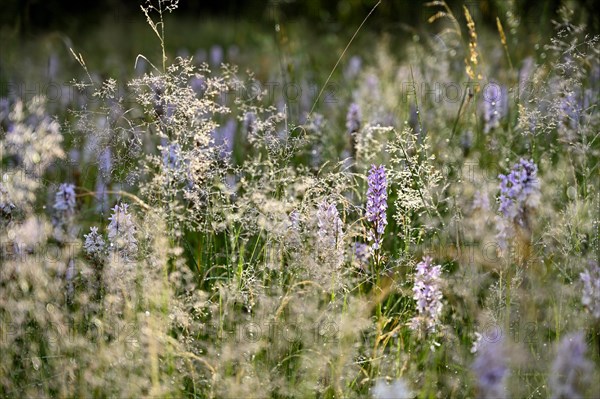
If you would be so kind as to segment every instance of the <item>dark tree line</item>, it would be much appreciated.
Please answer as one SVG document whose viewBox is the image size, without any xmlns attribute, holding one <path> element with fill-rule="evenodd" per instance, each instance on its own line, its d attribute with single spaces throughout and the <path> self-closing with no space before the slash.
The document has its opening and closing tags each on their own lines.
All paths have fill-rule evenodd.
<svg viewBox="0 0 600 399">
<path fill-rule="evenodd" d="M 378 0 L 183 0 L 179 0 L 179 15 L 203 17 L 212 16 L 226 16 L 259 20 L 267 20 L 276 14 L 287 19 L 301 17 L 311 21 L 316 27 L 353 26 L 359 24 Z M 50 30 L 68 30 L 75 32 L 89 28 L 103 18 L 125 19 L 139 16 L 139 4 L 146 0 L 96 0 L 92 1 L 70 0 L 1 0 L 0 26 L 14 29 L 25 35 Z M 384 28 L 400 24 L 417 25 L 425 22 L 432 11 L 423 6 L 426 1 L 404 0 L 383 0 L 368 22 L 371 28 Z M 540 1 L 516 0 L 520 15 L 526 23 L 525 29 L 534 30 L 555 17 L 562 0 L 546 0 Z M 456 14 L 462 15 L 461 9 L 463 4 L 473 11 L 478 12 L 478 22 L 493 26 L 503 0 L 446 0 Z M 574 4 L 586 13 L 591 30 L 599 31 L 598 20 L 595 10 L 596 0 L 580 0 Z"/>
</svg>

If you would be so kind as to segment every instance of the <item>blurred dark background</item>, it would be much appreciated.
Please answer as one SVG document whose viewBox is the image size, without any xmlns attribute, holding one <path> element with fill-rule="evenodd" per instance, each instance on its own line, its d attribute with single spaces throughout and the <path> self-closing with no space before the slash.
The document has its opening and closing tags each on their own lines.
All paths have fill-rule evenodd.
<svg viewBox="0 0 600 399">
<path fill-rule="evenodd" d="M 325 29 L 330 31 L 338 27 L 356 27 L 362 20 L 377 1 L 372 0 L 210 0 L 180 0 L 177 13 L 179 16 L 204 18 L 217 17 L 250 20 L 257 23 L 272 23 L 274 15 L 290 20 L 299 18 L 309 20 L 314 29 Z M 0 26 L 26 36 L 51 30 L 57 30 L 72 34 L 91 28 L 101 20 L 112 19 L 118 22 L 140 17 L 139 5 L 146 0 L 96 0 L 88 2 L 77 0 L 1 0 Z M 408 24 L 412 26 L 423 24 L 432 13 L 424 7 L 425 1 L 403 0 L 383 0 L 376 12 L 370 17 L 368 26 L 372 29 L 386 30 L 398 24 Z M 564 0 L 546 0 L 542 1 L 514 0 L 514 9 L 523 22 L 522 27 L 532 31 L 556 18 L 556 11 Z M 461 8 L 464 3 L 476 17 L 479 23 L 493 26 L 497 15 L 505 16 L 510 2 L 506 0 L 468 0 L 458 1 L 448 0 L 447 2 L 457 15 L 462 15 Z M 584 15 L 590 31 L 598 32 L 597 0 L 568 1 L 568 5 Z"/>
</svg>

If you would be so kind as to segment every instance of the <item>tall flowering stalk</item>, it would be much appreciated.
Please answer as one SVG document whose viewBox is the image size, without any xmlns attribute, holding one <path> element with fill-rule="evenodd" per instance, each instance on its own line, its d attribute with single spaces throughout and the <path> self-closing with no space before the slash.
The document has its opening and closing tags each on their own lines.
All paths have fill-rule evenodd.
<svg viewBox="0 0 600 399">
<path fill-rule="evenodd" d="M 441 281 L 441 265 L 434 266 L 431 257 L 425 257 L 422 261 L 417 264 L 414 284 L 413 288 L 414 298 L 416 302 L 418 315 L 413 318 L 411 322 L 411 328 L 415 329 L 423 327 L 430 331 L 435 331 L 437 325 L 443 308 L 442 299 L 442 293 L 440 285 Z"/>
<path fill-rule="evenodd" d="M 377 166 L 372 165 L 368 178 L 367 202 L 366 207 L 366 217 L 367 221 L 373 224 L 371 229 L 368 233 L 368 240 L 373 242 L 371 249 L 373 253 L 377 252 L 381 247 L 384 233 L 387 222 L 386 212 L 387 208 L 387 180 L 384 165 Z"/>
<path fill-rule="evenodd" d="M 500 184 L 499 209 L 501 215 L 497 220 L 497 237 L 501 248 L 506 250 L 509 237 L 515 234 L 515 225 L 525 229 L 529 229 L 531 211 L 537 208 L 539 204 L 540 194 L 540 187 L 537 175 L 537 165 L 531 160 L 522 159 L 515 164 L 508 175 L 499 174 Z"/>
</svg>

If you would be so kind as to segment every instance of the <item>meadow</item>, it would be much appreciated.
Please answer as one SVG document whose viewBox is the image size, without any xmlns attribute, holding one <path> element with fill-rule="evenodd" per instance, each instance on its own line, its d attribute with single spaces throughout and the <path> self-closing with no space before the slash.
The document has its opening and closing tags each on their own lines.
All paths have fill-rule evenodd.
<svg viewBox="0 0 600 399">
<path fill-rule="evenodd" d="M 479 22 L 474 6 L 451 7 L 441 0 L 422 5 L 426 28 L 402 26 L 391 34 L 369 29 L 369 13 L 361 25 L 337 28 L 337 34 L 322 35 L 307 23 L 284 20 L 276 11 L 267 27 L 248 21 L 205 20 L 200 26 L 178 13 L 176 0 L 143 1 L 138 17 L 121 26 L 101 22 L 89 35 L 71 37 L 55 32 L 21 43 L 10 30 L 1 30 L 0 93 L 0 397 L 371 398 L 600 398 L 600 35 L 588 26 L 576 3 L 564 2 L 552 23 L 525 35 L 522 21 L 507 2 L 492 27 Z"/>
</svg>

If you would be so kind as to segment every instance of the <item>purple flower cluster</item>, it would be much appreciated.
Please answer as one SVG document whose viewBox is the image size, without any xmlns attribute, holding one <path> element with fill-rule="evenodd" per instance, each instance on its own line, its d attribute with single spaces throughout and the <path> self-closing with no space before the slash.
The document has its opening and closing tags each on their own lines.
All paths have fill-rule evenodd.
<svg viewBox="0 0 600 399">
<path fill-rule="evenodd" d="M 440 285 L 441 267 L 440 265 L 433 266 L 431 257 L 425 257 L 422 261 L 417 264 L 414 284 L 413 289 L 414 296 L 417 306 L 418 315 L 414 317 L 410 325 L 414 329 L 421 327 L 425 327 L 431 331 L 435 331 L 435 329 L 442 311 L 443 306 L 442 301 L 442 294 Z"/>
<path fill-rule="evenodd" d="M 596 320 L 600 320 L 600 267 L 595 261 L 590 261 L 588 269 L 579 275 L 583 283 L 582 304 L 590 311 Z"/>
<path fill-rule="evenodd" d="M 387 181 L 385 169 L 383 165 L 379 166 L 372 165 L 371 169 L 368 176 L 368 187 L 367 194 L 366 215 L 367 221 L 373 223 L 373 228 L 369 233 L 368 237 L 369 241 L 374 241 L 372 245 L 372 250 L 377 250 L 381 248 L 382 239 L 387 223 L 386 211 L 387 209 Z"/>
<path fill-rule="evenodd" d="M 478 355 L 472 365 L 472 369 L 477 379 L 478 397 L 484 399 L 493 399 L 506 398 L 507 396 L 505 384 L 508 373 L 508 369 L 504 352 L 503 344 L 501 340 L 495 341 L 484 341 L 479 346 L 477 351 Z"/>
<path fill-rule="evenodd" d="M 502 247 L 505 247 L 508 236 L 512 234 L 512 225 L 518 225 L 522 227 L 528 227 L 528 215 L 529 211 L 538 207 L 540 196 L 540 186 L 537 177 L 537 165 L 531 160 L 520 159 L 513 167 L 508 175 L 499 174 L 500 184 L 499 209 L 501 216 L 498 226 L 498 237 Z"/>
<path fill-rule="evenodd" d="M 361 111 L 359 105 L 353 102 L 349 107 L 346 117 L 346 125 L 348 133 L 355 133 L 359 131 L 361 124 Z"/>
<path fill-rule="evenodd" d="M 593 367 L 593 363 L 586 358 L 587 347 L 585 341 L 584 333 L 574 333 L 566 336 L 560 341 L 555 359 L 553 363 L 550 382 L 550 386 L 553 394 L 552 398 L 560 399 L 558 398 L 584 399 L 584 391 L 590 384 Z"/>
<path fill-rule="evenodd" d="M 533 208 L 537 207 L 539 199 L 539 182 L 537 178 L 537 165 L 531 160 L 520 159 L 519 163 L 514 165 L 511 171 L 508 175 L 499 175 L 500 181 L 500 211 L 505 218 L 514 220 L 517 223 L 523 225 L 525 218 L 525 213 L 527 208 Z"/>
</svg>

